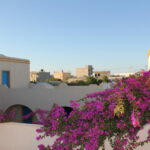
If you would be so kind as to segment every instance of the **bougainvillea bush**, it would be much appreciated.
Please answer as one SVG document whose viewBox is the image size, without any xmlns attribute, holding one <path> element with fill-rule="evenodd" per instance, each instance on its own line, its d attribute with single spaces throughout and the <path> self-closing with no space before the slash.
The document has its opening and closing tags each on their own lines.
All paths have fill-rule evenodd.
<svg viewBox="0 0 150 150">
<path fill-rule="evenodd" d="M 150 123 L 150 72 L 143 72 L 141 76 L 136 77 L 132 77 L 119 81 L 112 89 L 108 89 L 104 91 L 91 94 L 87 95 L 84 99 L 84 104 L 81 105 L 79 101 L 71 101 L 71 106 L 74 110 L 68 115 L 62 107 L 56 104 L 53 107 L 49 112 L 45 113 L 41 111 L 39 114 L 41 118 L 40 123 L 44 126 L 36 131 L 41 134 L 37 139 L 41 139 L 47 136 L 54 136 L 58 137 L 53 145 L 46 146 L 42 145 L 38 145 L 40 150 L 74 150 L 72 149 L 81 150 L 99 150 L 97 149 L 105 150 L 105 140 L 108 139 L 111 145 L 114 150 L 132 150 L 139 146 L 144 144 L 150 142 L 150 131 L 149 129 L 147 138 L 143 141 L 138 140 L 137 132 L 142 129 L 144 125 Z"/>
<path fill-rule="evenodd" d="M 14 118 L 16 113 L 16 109 L 14 109 L 8 113 L 3 112 L 5 111 L 0 110 L 0 123 L 12 121 Z"/>
</svg>

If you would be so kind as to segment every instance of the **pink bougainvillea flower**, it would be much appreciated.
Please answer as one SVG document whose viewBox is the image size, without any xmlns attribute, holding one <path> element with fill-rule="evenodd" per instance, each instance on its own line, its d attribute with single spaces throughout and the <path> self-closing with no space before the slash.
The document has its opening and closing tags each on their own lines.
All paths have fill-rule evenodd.
<svg viewBox="0 0 150 150">
<path fill-rule="evenodd" d="M 149 117 L 150 105 L 150 72 L 145 72 L 140 76 L 135 76 L 124 79 L 117 82 L 116 85 L 113 85 L 112 89 L 109 89 L 102 91 L 89 94 L 81 100 L 83 101 L 81 107 L 79 101 L 71 101 L 71 106 L 73 109 L 67 118 L 66 113 L 62 107 L 56 104 L 52 108 L 50 111 L 46 112 L 40 111 L 38 114 L 41 120 L 43 126 L 37 132 L 41 134 L 41 136 L 38 136 L 37 139 L 38 140 L 47 136 L 58 136 L 53 145 L 45 147 L 42 145 L 38 146 L 40 150 L 75 150 L 79 149 L 90 150 L 104 149 L 106 138 L 110 141 L 113 150 L 124 150 L 128 149 L 133 150 L 137 147 L 142 144 L 142 145 L 150 141 L 150 130 L 148 133 L 147 139 L 143 141 L 138 142 L 138 138 L 137 133 L 146 124 L 150 123 Z M 114 111 L 120 113 L 119 115 L 115 115 Z"/>
<path fill-rule="evenodd" d="M 132 124 L 136 129 L 136 127 L 140 127 L 140 123 L 137 117 L 138 116 L 136 116 L 134 111 L 132 111 L 131 116 L 131 120 Z"/>
<path fill-rule="evenodd" d="M 78 108 L 80 105 L 77 101 L 73 100 L 70 101 L 70 106 L 73 108 Z"/>
</svg>

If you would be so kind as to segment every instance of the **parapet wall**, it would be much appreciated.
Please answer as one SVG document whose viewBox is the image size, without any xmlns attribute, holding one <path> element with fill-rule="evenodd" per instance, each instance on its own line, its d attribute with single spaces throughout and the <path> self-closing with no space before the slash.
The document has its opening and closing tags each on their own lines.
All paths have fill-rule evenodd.
<svg viewBox="0 0 150 150">
<path fill-rule="evenodd" d="M 36 138 L 38 135 L 35 130 L 41 127 L 40 125 L 29 124 L 17 123 L 0 123 L 0 150 L 35 150 L 39 149 L 36 147 L 40 144 L 48 145 L 52 145 L 54 142 L 56 138 L 55 136 L 54 138 L 48 137 L 45 138 L 41 141 L 37 141 Z M 147 136 L 147 132 L 150 127 L 150 125 L 146 125 L 143 130 L 141 130 L 138 134 L 141 140 L 144 140 Z M 150 146 L 150 142 L 149 144 L 145 144 L 145 145 L 134 150 L 149 150 Z M 106 150 L 112 150 L 108 141 L 105 142 Z"/>
<path fill-rule="evenodd" d="M 56 103 L 62 106 L 69 106 L 69 101 L 72 100 L 77 100 L 82 98 L 86 96 L 87 94 L 104 90 L 109 85 L 103 85 L 99 86 L 95 85 L 85 86 L 75 86 L 59 85 L 61 86 L 50 88 L 45 87 L 47 86 L 41 86 L 26 88 L 15 88 L 9 89 L 5 87 L 1 86 L 0 87 L 0 109 L 3 109 L 4 111 L 11 106 L 16 105 L 23 105 L 28 107 L 33 111 L 38 108 L 43 109 L 49 109 L 52 107 L 53 103 Z"/>
</svg>

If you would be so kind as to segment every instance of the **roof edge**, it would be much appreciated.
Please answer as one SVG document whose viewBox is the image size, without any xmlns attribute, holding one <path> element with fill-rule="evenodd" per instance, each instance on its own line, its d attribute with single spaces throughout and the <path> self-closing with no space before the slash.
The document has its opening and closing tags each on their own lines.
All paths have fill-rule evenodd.
<svg viewBox="0 0 150 150">
<path fill-rule="evenodd" d="M 6 56 L 2 57 L 0 56 L 0 61 L 9 62 L 19 63 L 30 64 L 30 60 L 17 58 L 9 57 Z"/>
</svg>

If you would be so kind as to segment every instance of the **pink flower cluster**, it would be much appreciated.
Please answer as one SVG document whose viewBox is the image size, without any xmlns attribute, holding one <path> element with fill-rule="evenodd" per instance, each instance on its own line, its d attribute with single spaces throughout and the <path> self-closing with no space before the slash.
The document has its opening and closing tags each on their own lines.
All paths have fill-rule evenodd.
<svg viewBox="0 0 150 150">
<path fill-rule="evenodd" d="M 104 143 L 107 138 L 110 141 L 111 145 L 114 150 L 123 150 L 128 149 L 132 150 L 138 146 L 150 141 L 150 134 L 146 140 L 141 142 L 137 142 L 138 137 L 136 135 L 137 131 L 141 129 L 145 124 L 150 123 L 150 72 L 144 72 L 142 76 L 136 77 L 132 77 L 119 81 L 112 89 L 108 89 L 104 91 L 90 94 L 86 97 L 83 105 L 76 101 L 71 101 L 71 105 L 73 110 L 68 116 L 64 110 L 61 106 L 55 104 L 53 108 L 47 113 L 45 117 L 40 120 L 43 125 L 43 127 L 37 131 L 41 134 L 38 138 L 38 140 L 43 138 L 46 136 L 53 136 L 57 135 L 58 137 L 54 144 L 47 147 L 40 145 L 39 148 L 41 150 L 71 150 L 75 149 L 82 150 L 96 150 L 100 147 L 104 148 Z"/>
<path fill-rule="evenodd" d="M 0 112 L 0 122 L 7 122 L 13 120 L 14 116 L 15 118 L 16 110 L 14 108 L 11 112 L 7 113 L 4 113 L 1 109 Z"/>
</svg>

